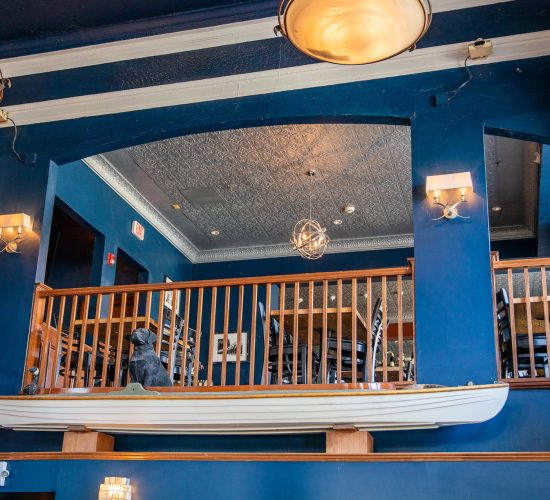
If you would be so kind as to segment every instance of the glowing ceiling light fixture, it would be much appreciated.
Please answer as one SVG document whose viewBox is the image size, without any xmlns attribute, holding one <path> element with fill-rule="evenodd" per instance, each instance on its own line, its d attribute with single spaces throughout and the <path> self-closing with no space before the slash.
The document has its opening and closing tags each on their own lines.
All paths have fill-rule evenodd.
<svg viewBox="0 0 550 500">
<path fill-rule="evenodd" d="M 293 245 L 293 249 L 297 250 L 302 257 L 313 260 L 322 257 L 325 252 L 330 240 L 326 232 L 326 228 L 323 228 L 320 223 L 312 218 L 312 201 L 311 182 L 316 171 L 308 171 L 307 175 L 310 177 L 309 210 L 309 219 L 303 219 L 297 222 L 294 228 L 291 242 Z"/>
<path fill-rule="evenodd" d="M 279 25 L 275 27 L 275 32 L 280 32 L 299 50 L 309 56 L 322 61 L 338 64 L 368 64 L 388 59 L 408 50 L 413 50 L 430 26 L 432 13 L 430 0 L 282 0 L 279 7 L 278 17 Z"/>
</svg>

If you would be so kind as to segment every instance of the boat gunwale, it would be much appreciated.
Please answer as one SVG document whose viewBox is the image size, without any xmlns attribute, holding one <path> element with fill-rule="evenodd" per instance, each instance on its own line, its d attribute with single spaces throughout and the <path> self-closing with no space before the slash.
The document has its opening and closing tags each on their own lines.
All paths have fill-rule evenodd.
<svg viewBox="0 0 550 500">
<path fill-rule="evenodd" d="M 426 394 L 493 389 L 509 389 L 510 385 L 506 383 L 482 384 L 481 385 L 407 389 L 336 389 L 330 392 L 325 389 L 304 391 L 292 390 L 283 393 L 284 389 L 266 389 L 258 392 L 246 391 L 235 391 L 231 393 L 220 392 L 216 393 L 212 392 L 191 391 L 183 393 L 179 392 L 165 392 L 161 394 L 139 395 L 108 393 L 84 393 L 79 395 L 72 393 L 62 393 L 43 395 L 30 395 L 0 396 L 0 402 L 5 401 L 62 401 L 85 400 L 89 401 L 112 400 L 130 401 L 139 400 L 193 400 L 216 399 L 220 400 L 229 399 L 285 398 L 314 397 L 352 397 Z M 154 393 L 155 388 L 146 388 Z"/>
</svg>

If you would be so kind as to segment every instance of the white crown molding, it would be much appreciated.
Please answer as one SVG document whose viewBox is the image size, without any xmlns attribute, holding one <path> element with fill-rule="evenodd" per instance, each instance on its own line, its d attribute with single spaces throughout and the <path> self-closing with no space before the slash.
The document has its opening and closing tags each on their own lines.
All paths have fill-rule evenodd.
<svg viewBox="0 0 550 500">
<path fill-rule="evenodd" d="M 464 64 L 465 44 L 459 43 L 416 50 L 374 65 L 358 66 L 341 66 L 322 63 L 200 80 L 176 83 L 38 102 L 5 107 L 18 125 L 43 123 L 128 112 L 242 97 L 342 84 L 458 68 Z M 493 39 L 494 53 L 489 58 L 471 61 L 471 65 L 481 65 L 550 55 L 550 30 L 502 37 Z M 0 126 L 12 126 L 9 121 Z"/>
<path fill-rule="evenodd" d="M 490 228 L 490 236 L 492 241 L 519 239 L 534 238 L 535 236 L 534 231 L 525 225 L 515 225 L 511 226 L 498 226 Z"/>
<path fill-rule="evenodd" d="M 198 249 L 167 219 L 104 157 L 101 154 L 96 156 L 85 158 L 83 162 L 137 212 L 177 249 L 192 262 L 197 259 Z"/>
<path fill-rule="evenodd" d="M 288 244 L 281 244 L 258 246 L 206 250 L 200 251 L 197 257 L 196 263 L 204 263 L 224 261 L 246 260 L 282 257 L 296 257 L 300 254 L 293 250 L 289 242 Z M 404 235 L 395 235 L 349 239 L 333 240 L 329 243 L 326 253 L 344 253 L 364 251 L 393 249 L 394 248 L 409 248 L 414 246 L 412 234 L 406 234 Z"/>
<path fill-rule="evenodd" d="M 279 22 L 274 17 L 226 24 L 165 34 L 86 46 L 0 60 L 0 66 L 5 77 L 10 78 L 34 74 L 65 70 L 97 65 L 190 51 L 267 39 L 274 37 L 273 27 Z M 471 8 L 487 5 L 512 1 L 513 0 L 431 0 L 433 13 Z"/>
</svg>

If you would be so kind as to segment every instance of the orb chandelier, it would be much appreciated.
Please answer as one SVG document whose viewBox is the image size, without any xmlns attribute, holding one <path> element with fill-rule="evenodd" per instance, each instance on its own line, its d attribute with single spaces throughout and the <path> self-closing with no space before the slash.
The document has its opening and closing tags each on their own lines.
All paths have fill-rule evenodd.
<svg viewBox="0 0 550 500">
<path fill-rule="evenodd" d="M 309 170 L 308 175 L 310 179 L 309 186 L 310 190 L 309 195 L 309 219 L 303 219 L 297 222 L 294 228 L 291 241 L 294 250 L 297 250 L 302 257 L 308 259 L 318 259 L 323 256 L 330 240 L 326 232 L 326 228 L 323 228 L 320 223 L 312 218 L 312 199 L 311 182 L 315 172 Z"/>
<path fill-rule="evenodd" d="M 339 64 L 365 64 L 377 62 L 393 57 L 408 50 L 413 50 L 428 29 L 431 21 L 432 11 L 429 0 L 281 0 L 278 13 L 279 25 L 275 27 L 275 32 L 280 32 L 300 51 L 311 57 L 322 61 Z"/>
</svg>

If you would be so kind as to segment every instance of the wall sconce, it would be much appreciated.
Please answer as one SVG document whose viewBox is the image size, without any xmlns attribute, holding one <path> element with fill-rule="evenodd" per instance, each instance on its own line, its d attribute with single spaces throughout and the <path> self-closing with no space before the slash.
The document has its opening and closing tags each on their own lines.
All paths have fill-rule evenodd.
<svg viewBox="0 0 550 500">
<path fill-rule="evenodd" d="M 100 485 L 98 500 L 106 500 L 110 499 L 123 500 L 131 500 L 132 496 L 131 490 L 130 479 L 121 477 L 105 477 L 104 483 Z"/>
<path fill-rule="evenodd" d="M 426 190 L 428 197 L 433 196 L 433 203 L 442 207 L 443 211 L 441 216 L 432 220 L 462 218 L 469 218 L 458 213 L 458 205 L 462 203 L 466 202 L 466 196 L 467 190 L 473 188 L 472 178 L 470 172 L 460 172 L 458 173 L 430 176 L 427 177 L 426 186 Z M 444 202 L 440 200 L 442 191 L 455 191 L 460 190 L 460 199 L 453 204 L 448 201 Z"/>
<path fill-rule="evenodd" d="M 5 251 L 8 253 L 19 253 L 18 246 L 23 238 L 22 234 L 24 229 L 32 229 L 31 219 L 29 215 L 22 213 L 18 213 L 16 214 L 0 215 L 0 243 L 2 246 L 0 249 L 0 253 Z"/>
<path fill-rule="evenodd" d="M 9 478 L 10 473 L 7 467 L 8 463 L 4 461 L 3 461 L 1 462 L 0 463 L 0 486 L 5 486 L 5 481 L 8 476 Z"/>
</svg>

